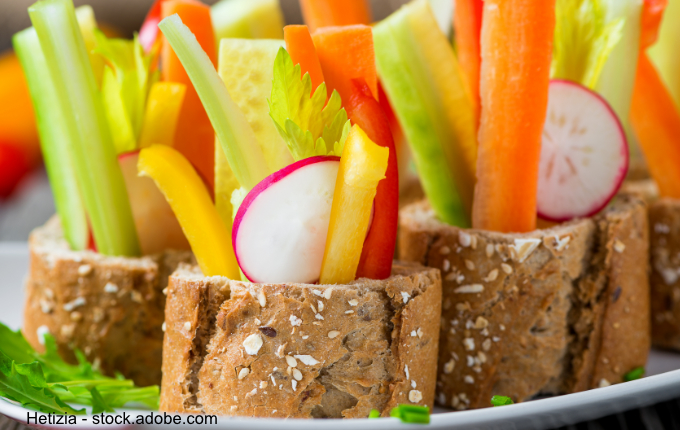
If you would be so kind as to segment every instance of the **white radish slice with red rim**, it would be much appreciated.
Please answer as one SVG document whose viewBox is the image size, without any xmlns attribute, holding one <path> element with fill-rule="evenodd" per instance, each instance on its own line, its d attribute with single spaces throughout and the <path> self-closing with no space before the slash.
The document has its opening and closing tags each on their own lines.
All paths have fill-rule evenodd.
<svg viewBox="0 0 680 430">
<path fill-rule="evenodd" d="M 280 170 L 266 178 L 250 191 L 240 206 L 234 221 L 232 240 L 237 260 L 244 275 L 252 282 L 265 283 L 314 283 L 319 279 L 329 225 L 331 210 L 340 158 L 331 156 L 318 156 L 301 160 Z"/>
<path fill-rule="evenodd" d="M 629 157 L 626 135 L 619 119 L 607 102 L 598 94 L 579 84 L 564 80 L 552 80 L 550 84 L 548 108 L 543 134 L 539 171 L 537 202 L 538 215 L 542 218 L 553 221 L 562 221 L 593 215 L 605 207 L 620 188 L 628 169 Z"/>
</svg>

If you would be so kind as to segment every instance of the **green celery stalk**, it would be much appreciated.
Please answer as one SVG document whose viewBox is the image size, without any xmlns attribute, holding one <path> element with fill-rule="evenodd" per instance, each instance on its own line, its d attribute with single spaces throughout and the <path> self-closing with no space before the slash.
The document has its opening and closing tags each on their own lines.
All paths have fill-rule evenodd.
<svg viewBox="0 0 680 430">
<path fill-rule="evenodd" d="M 636 73 L 639 47 L 640 31 L 640 24 L 643 0 L 606 0 L 607 18 L 610 22 L 623 17 L 624 23 L 620 40 L 612 50 L 602 70 L 595 90 L 605 98 L 614 110 L 621 121 L 629 138 L 629 142 L 633 142 L 632 131 L 629 121 L 629 114 Z M 630 144 L 631 150 L 635 150 L 635 146 Z"/>
<path fill-rule="evenodd" d="M 63 114 L 59 107 L 58 97 L 49 73 L 36 31 L 32 27 L 16 34 L 13 38 L 14 48 L 25 74 L 34 108 L 44 161 L 53 192 L 56 210 L 60 218 L 65 238 L 73 250 L 83 250 L 88 246 L 89 234 L 85 210 L 75 176 L 72 160 L 69 151 L 68 134 L 65 128 Z"/>
<path fill-rule="evenodd" d="M 125 184 L 116 156 L 104 112 L 101 98 L 82 35 L 79 29 L 71 0 L 41 0 L 29 8 L 29 13 L 39 39 L 56 92 L 57 109 L 64 113 L 63 120 L 73 161 L 73 165 L 99 252 L 106 255 L 135 256 L 140 254 L 140 249 Z"/>
<path fill-rule="evenodd" d="M 98 26 L 96 20 L 93 9 L 90 5 L 83 5 L 75 9 L 76 16 L 85 44 L 98 86 L 100 85 L 104 68 L 104 59 L 94 51 L 96 47 L 97 43 L 95 34 L 98 30 Z"/>
<path fill-rule="evenodd" d="M 667 7 L 662 20 L 657 43 L 648 49 L 648 53 L 653 62 L 657 67 L 666 85 L 669 89 L 674 99 L 677 106 L 680 106 L 680 55 L 678 52 L 678 46 L 680 46 L 680 0 L 669 0 Z"/>
<path fill-rule="evenodd" d="M 165 19 L 158 25 L 180 60 L 192 82 L 207 112 L 231 169 L 240 185 L 250 190 L 269 174 L 266 161 L 254 133 L 245 116 L 230 96 L 224 84 L 207 55 L 203 50 L 190 29 L 183 24 L 179 16 L 175 14 Z"/>
</svg>

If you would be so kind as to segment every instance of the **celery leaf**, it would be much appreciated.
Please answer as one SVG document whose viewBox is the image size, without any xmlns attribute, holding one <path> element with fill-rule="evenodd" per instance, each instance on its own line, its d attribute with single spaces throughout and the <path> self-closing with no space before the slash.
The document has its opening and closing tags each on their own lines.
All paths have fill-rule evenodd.
<svg viewBox="0 0 680 430">
<path fill-rule="evenodd" d="M 551 72 L 553 78 L 566 79 L 579 83 L 592 89 L 596 86 L 603 68 L 609 56 L 614 48 L 621 40 L 625 19 L 621 18 L 611 20 L 607 19 L 607 2 L 602 0 L 557 0 L 556 9 L 556 21 L 553 56 Z"/>
<path fill-rule="evenodd" d="M 286 143 L 295 161 L 319 155 L 341 155 L 343 147 L 351 126 L 338 93 L 334 91 L 326 104 L 326 85 L 321 83 L 312 95 L 312 85 L 310 75 L 306 74 L 301 78 L 301 65 L 294 65 L 290 56 L 285 49 L 281 48 L 276 57 L 274 67 L 274 77 L 271 96 L 269 100 L 270 114 L 280 134 Z"/>
<path fill-rule="evenodd" d="M 128 152 L 136 149 L 138 140 L 141 133 L 147 98 L 151 85 L 158 80 L 158 73 L 153 70 L 154 61 L 157 55 L 156 48 L 146 55 L 137 37 L 131 40 L 108 38 L 100 31 L 96 29 L 95 34 L 97 43 L 94 52 L 100 55 L 105 61 L 105 66 L 102 82 L 102 92 L 105 110 L 116 149 L 118 153 Z"/>
</svg>

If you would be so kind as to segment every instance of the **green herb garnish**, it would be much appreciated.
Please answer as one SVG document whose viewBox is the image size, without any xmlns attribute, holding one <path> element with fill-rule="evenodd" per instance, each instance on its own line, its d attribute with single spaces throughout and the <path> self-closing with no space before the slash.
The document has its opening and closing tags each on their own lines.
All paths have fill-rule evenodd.
<svg viewBox="0 0 680 430">
<path fill-rule="evenodd" d="M 274 77 L 271 96 L 269 101 L 270 115 L 289 149 L 295 161 L 318 155 L 341 155 L 351 125 L 346 113 L 341 107 L 342 103 L 339 95 L 335 89 L 326 104 L 327 92 L 325 83 L 319 85 L 312 95 L 312 85 L 310 75 L 306 74 L 301 78 L 301 65 L 294 65 L 286 50 L 281 48 L 276 57 L 274 65 Z"/>
<path fill-rule="evenodd" d="M 403 423 L 420 424 L 430 424 L 430 411 L 428 407 L 424 406 L 401 404 L 389 411 L 391 417 L 399 418 Z"/>
<path fill-rule="evenodd" d="M 643 377 L 645 373 L 645 368 L 643 367 L 637 367 L 624 375 L 624 381 L 627 382 L 634 380 L 639 379 Z"/>
<path fill-rule="evenodd" d="M 504 396 L 494 395 L 491 400 L 491 403 L 493 407 L 508 405 L 514 404 L 513 400 L 509 397 Z"/>
<path fill-rule="evenodd" d="M 46 352 L 41 354 L 34 350 L 19 331 L 14 332 L 0 322 L 0 396 L 19 402 L 25 407 L 47 413 L 64 414 L 85 414 L 85 409 L 74 409 L 65 402 L 92 406 L 94 414 L 105 412 L 113 412 L 115 407 L 121 407 L 130 402 L 140 403 L 157 410 L 159 401 L 159 388 L 155 386 L 140 388 L 135 386 L 131 380 L 126 380 L 121 377 L 113 378 L 105 376 L 91 366 L 80 351 L 75 351 L 79 363 L 75 365 L 68 364 L 59 356 L 54 338 L 48 334 L 44 337 Z"/>
<path fill-rule="evenodd" d="M 370 419 L 375 419 L 380 418 L 380 413 L 379 411 L 375 409 L 371 409 L 371 410 L 368 417 Z"/>
</svg>

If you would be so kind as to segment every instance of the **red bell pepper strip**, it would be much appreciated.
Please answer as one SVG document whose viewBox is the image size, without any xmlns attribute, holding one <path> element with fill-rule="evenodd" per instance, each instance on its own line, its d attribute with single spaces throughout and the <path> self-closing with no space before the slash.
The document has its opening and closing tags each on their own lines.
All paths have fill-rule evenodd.
<svg viewBox="0 0 680 430">
<path fill-rule="evenodd" d="M 480 83 L 481 55 L 481 35 L 483 4 L 483 0 L 456 0 L 456 4 L 453 22 L 456 38 L 456 49 L 459 63 L 467 80 L 472 98 L 475 115 L 475 122 L 478 126 L 481 106 L 479 89 Z"/>
<path fill-rule="evenodd" d="M 158 38 L 159 32 L 158 24 L 161 22 L 161 4 L 166 0 L 156 0 L 149 10 L 139 32 L 139 40 L 146 53 L 150 52 L 153 46 L 156 42 Z"/>
<path fill-rule="evenodd" d="M 208 185 L 211 194 L 214 187 L 214 152 L 215 134 L 209 118 L 189 77 L 177 56 L 168 42 L 164 39 L 161 56 L 162 64 L 162 81 L 177 82 L 186 85 L 187 90 L 176 128 L 174 148 L 184 155 L 196 169 L 199 174 Z M 161 17 L 164 18 L 177 13 L 183 22 L 192 32 L 203 49 L 209 57 L 213 65 L 217 65 L 217 53 L 211 16 L 210 7 L 196 0 L 165 0 L 161 5 Z"/>
<path fill-rule="evenodd" d="M 657 41 L 659 33 L 662 18 L 668 3 L 668 0 L 644 0 L 641 21 L 640 50 L 644 50 L 652 45 Z"/>
<path fill-rule="evenodd" d="M 343 104 L 352 123 L 359 126 L 373 142 L 380 146 L 389 148 L 388 164 L 385 178 L 379 182 L 374 203 L 374 215 L 371 227 L 365 240 L 357 272 L 356 278 L 385 279 L 391 276 L 392 263 L 395 247 L 398 221 L 399 179 L 396 149 L 388 120 L 379 103 L 375 100 L 369 87 L 363 80 L 352 80 L 353 91 L 351 95 Z"/>
</svg>

